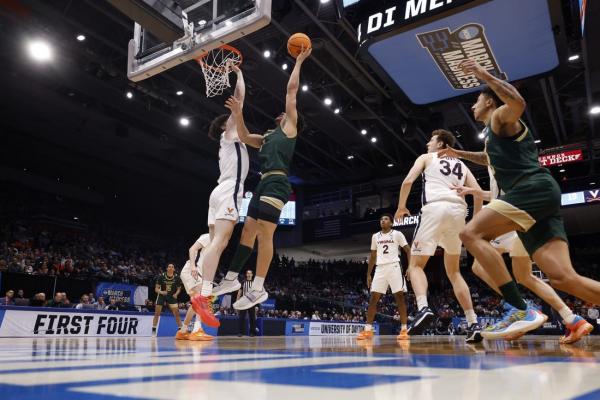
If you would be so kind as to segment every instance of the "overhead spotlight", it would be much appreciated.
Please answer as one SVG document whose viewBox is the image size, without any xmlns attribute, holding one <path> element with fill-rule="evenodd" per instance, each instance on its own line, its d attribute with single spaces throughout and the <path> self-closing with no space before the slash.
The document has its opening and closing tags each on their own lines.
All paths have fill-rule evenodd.
<svg viewBox="0 0 600 400">
<path fill-rule="evenodd" d="M 302 91 L 306 92 L 306 90 L 307 92 L 309 88 L 308 85 L 306 85 L 306 84 L 302 86 Z"/>
<path fill-rule="evenodd" d="M 589 111 L 591 115 L 596 115 L 600 114 L 600 106 L 592 106 Z"/>
<path fill-rule="evenodd" d="M 321 5 L 322 4 L 325 4 L 329 2 L 331 0 L 320 0 Z"/>
<path fill-rule="evenodd" d="M 287 70 L 288 68 L 288 64 L 286 63 L 285 62 L 282 66 L 283 71 L 284 70 Z"/>
<path fill-rule="evenodd" d="M 348 154 L 347 159 L 350 160 L 354 159 L 354 156 L 353 155 L 349 155 Z"/>
<path fill-rule="evenodd" d="M 569 55 L 568 60 L 572 62 L 578 60 L 580 58 L 579 54 L 574 54 L 570 56 Z"/>
<path fill-rule="evenodd" d="M 537 144 L 541 143 L 541 140 L 539 139 L 537 139 L 533 142 L 536 144 Z"/>
<path fill-rule="evenodd" d="M 86 38 L 86 36 L 82 34 L 79 34 L 76 38 L 79 42 L 80 40 L 80 42 L 85 40 Z"/>
<path fill-rule="evenodd" d="M 326 106 L 330 106 L 332 103 L 333 102 L 331 98 L 325 98 L 324 101 L 323 101 Z"/>
<path fill-rule="evenodd" d="M 133 97 L 133 93 L 130 91 L 129 90 L 126 94 L 126 96 L 128 99 L 132 99 Z"/>
<path fill-rule="evenodd" d="M 263 53 L 264 58 L 270 58 L 271 54 L 270 50 L 265 50 Z"/>
<path fill-rule="evenodd" d="M 73 217 L 73 221 L 74 219 L 75 221 L 79 219 L 78 217 Z"/>
<path fill-rule="evenodd" d="M 390 163 L 386 165 L 388 166 L 386 167 L 390 168 L 394 166 L 394 164 L 392 163 Z"/>
<path fill-rule="evenodd" d="M 205 20 L 199 20 L 198 23 L 200 27 L 201 27 L 207 24 L 207 21 Z"/>
<path fill-rule="evenodd" d="M 370 139 L 372 143 L 376 143 L 377 142 L 377 138 L 375 137 L 373 137 Z"/>
<path fill-rule="evenodd" d="M 38 41 L 33 41 L 28 44 L 28 48 L 30 56 L 35 60 L 39 62 L 44 62 L 49 61 L 52 57 L 52 51 L 48 43 L 42 41 L 36 40 Z"/>
<path fill-rule="evenodd" d="M 184 92 L 181 90 L 180 90 L 176 92 L 176 95 L 179 96 L 183 95 Z"/>
<path fill-rule="evenodd" d="M 595 182 L 590 182 L 590 185 L 593 186 L 597 183 Z"/>
<path fill-rule="evenodd" d="M 560 173 L 564 173 L 565 171 L 565 169 L 560 169 L 559 171 Z"/>
<path fill-rule="evenodd" d="M 485 138 L 485 134 L 482 132 L 478 134 L 478 138 L 480 139 L 484 139 Z"/>
<path fill-rule="evenodd" d="M 361 132 L 362 135 L 366 135 L 367 134 L 367 130 L 366 129 L 362 129 Z"/>
<path fill-rule="evenodd" d="M 179 120 L 180 125 L 181 125 L 185 127 L 189 126 L 190 122 L 190 120 L 186 117 L 181 117 Z"/>
<path fill-rule="evenodd" d="M 336 108 L 334 111 L 335 114 L 339 114 L 340 112 L 340 108 Z"/>
</svg>

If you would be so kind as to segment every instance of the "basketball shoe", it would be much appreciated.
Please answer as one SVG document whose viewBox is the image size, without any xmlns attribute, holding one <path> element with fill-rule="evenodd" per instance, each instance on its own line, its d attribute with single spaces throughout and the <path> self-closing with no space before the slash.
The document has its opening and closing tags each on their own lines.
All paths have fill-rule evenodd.
<svg viewBox="0 0 600 400">
<path fill-rule="evenodd" d="M 237 291 L 241 288 L 240 282 L 236 279 L 230 280 L 223 278 L 219 284 L 213 288 L 212 292 L 214 296 L 220 296 L 220 295 Z"/>
<path fill-rule="evenodd" d="M 191 300 L 192 306 L 195 312 L 200 315 L 202 322 L 211 327 L 215 327 L 215 328 L 220 326 L 220 321 L 214 316 L 212 308 L 212 301 L 214 298 L 213 296 L 207 297 L 198 294 L 193 296 Z"/>
<path fill-rule="evenodd" d="M 258 290 L 252 289 L 249 291 L 233 304 L 234 309 L 239 310 L 244 310 L 249 309 L 253 307 L 258 304 L 262 303 L 268 299 L 268 294 L 264 289 Z"/>
<path fill-rule="evenodd" d="M 594 327 L 584 319 L 577 315 L 574 320 L 572 324 L 566 324 L 566 331 L 564 335 L 559 339 L 559 343 L 564 344 L 572 344 L 578 341 L 585 336 L 589 335 L 593 331 Z"/>
<path fill-rule="evenodd" d="M 414 319 L 412 324 L 409 327 L 407 333 L 411 335 L 417 335 L 422 334 L 423 331 L 429 327 L 435 318 L 433 311 L 428 307 L 423 307 L 417 314 Z"/>
<path fill-rule="evenodd" d="M 357 340 L 361 341 L 364 340 L 368 340 L 373 339 L 374 335 L 374 334 L 372 330 L 364 330 L 358 334 L 357 339 Z"/>
<path fill-rule="evenodd" d="M 481 332 L 484 339 L 504 339 L 508 337 L 513 337 L 518 334 L 525 333 L 536 329 L 542 326 L 547 317 L 529 306 L 526 310 L 520 310 L 511 306 L 507 303 L 505 303 L 505 311 L 504 318 L 494 325 L 490 326 Z"/>
<path fill-rule="evenodd" d="M 211 341 L 215 338 L 214 337 L 205 333 L 202 328 L 199 328 L 198 330 L 194 332 L 189 335 L 189 340 L 192 341 Z"/>
<path fill-rule="evenodd" d="M 405 341 L 410 339 L 408 334 L 408 330 L 403 328 L 399 334 L 398 333 L 397 340 L 401 341 Z"/>
<path fill-rule="evenodd" d="M 175 339 L 178 340 L 189 340 L 190 333 L 188 332 L 183 332 L 180 330 L 178 330 L 175 336 Z"/>
</svg>

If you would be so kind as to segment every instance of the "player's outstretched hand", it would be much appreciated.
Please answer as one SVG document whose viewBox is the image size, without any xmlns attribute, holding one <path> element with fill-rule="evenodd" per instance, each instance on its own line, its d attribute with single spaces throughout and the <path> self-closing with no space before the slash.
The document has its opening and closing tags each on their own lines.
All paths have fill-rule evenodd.
<svg viewBox="0 0 600 400">
<path fill-rule="evenodd" d="M 437 155 L 438 155 L 439 158 L 447 158 L 445 157 L 454 158 L 459 158 L 458 155 L 457 151 L 453 148 L 451 147 L 447 147 L 445 148 L 440 150 Z"/>
<path fill-rule="evenodd" d="M 240 68 L 235 64 L 234 63 L 232 59 L 226 61 L 226 67 L 228 71 L 232 71 L 236 73 L 237 73 L 241 72 Z"/>
<path fill-rule="evenodd" d="M 484 199 L 483 192 L 483 190 L 479 189 L 461 186 L 453 186 L 452 189 L 456 191 L 463 198 L 468 195 L 472 195 L 475 198 Z"/>
<path fill-rule="evenodd" d="M 305 49 L 303 48 L 301 52 L 297 57 L 296 61 L 297 63 L 301 63 L 305 61 L 312 53 L 312 48 Z"/>
<path fill-rule="evenodd" d="M 242 113 L 242 110 L 240 101 L 233 96 L 231 96 L 225 103 L 225 107 L 229 109 L 233 115 L 238 115 Z"/>
<path fill-rule="evenodd" d="M 473 75 L 479 79 L 479 80 L 486 81 L 488 76 L 489 76 L 489 72 L 485 69 L 476 61 L 472 59 L 467 59 L 461 62 L 459 66 L 465 74 L 469 75 Z"/>
<path fill-rule="evenodd" d="M 410 216 L 411 214 L 409 210 L 406 207 L 402 208 L 399 207 L 396 212 L 394 216 L 394 220 L 400 224 L 405 216 Z"/>
</svg>

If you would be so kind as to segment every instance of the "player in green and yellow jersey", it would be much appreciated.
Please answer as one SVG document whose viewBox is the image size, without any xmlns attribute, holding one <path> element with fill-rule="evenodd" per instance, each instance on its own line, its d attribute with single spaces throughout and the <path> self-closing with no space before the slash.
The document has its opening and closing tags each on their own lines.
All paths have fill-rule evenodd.
<svg viewBox="0 0 600 400">
<path fill-rule="evenodd" d="M 177 273 L 175 273 L 175 268 L 174 264 L 168 264 L 166 272 L 160 274 L 157 278 L 155 284 L 155 292 L 157 296 L 155 303 L 155 313 L 153 321 L 153 334 L 156 334 L 156 329 L 159 317 L 162 311 L 163 305 L 167 303 L 176 320 L 178 327 L 182 325 L 179 313 L 177 297 L 181 291 L 182 285 L 181 279 Z"/>
<path fill-rule="evenodd" d="M 239 310 L 248 309 L 267 300 L 268 295 L 263 286 L 273 255 L 273 237 L 281 212 L 291 193 L 291 186 L 288 181 L 288 175 L 298 133 L 301 129 L 297 109 L 297 94 L 300 84 L 300 72 L 302 64 L 310 55 L 313 50 L 309 49 L 301 52 L 296 59 L 296 63 L 288 81 L 285 109 L 275 120 L 276 128 L 263 135 L 250 133 L 245 125 L 240 102 L 234 97 L 229 98 L 226 103 L 236 121 L 238 136 L 246 145 L 259 149 L 261 180 L 254 192 L 251 200 L 239 245 L 234 255 L 227 275 L 213 291 L 215 296 L 239 289 L 237 277 L 250 255 L 256 239 L 258 239 L 257 272 L 251 289 L 232 305 Z"/>
<path fill-rule="evenodd" d="M 441 150 L 440 156 L 456 157 L 489 166 L 500 189 L 504 194 L 490 202 L 482 211 L 475 216 L 460 234 L 462 242 L 485 269 L 500 290 L 507 304 L 505 318 L 497 324 L 485 330 L 482 335 L 488 339 L 509 337 L 535 329 L 543 324 L 544 318 L 537 312 L 526 305 L 501 256 L 493 248 L 489 241 L 509 232 L 516 231 L 531 257 L 548 277 L 552 286 L 594 304 L 600 304 L 600 283 L 577 274 L 571 263 L 566 233 L 560 213 L 561 192 L 559 186 L 548 170 L 539 165 L 537 148 L 531 133 L 521 118 L 527 104 L 515 87 L 495 77 L 473 60 L 467 60 L 460 65 L 465 74 L 473 75 L 488 85 L 472 108 L 476 120 L 485 124 L 485 149 L 481 152 L 469 152 L 452 149 Z M 567 325 L 568 335 L 585 335 L 590 328 L 582 319 Z"/>
</svg>

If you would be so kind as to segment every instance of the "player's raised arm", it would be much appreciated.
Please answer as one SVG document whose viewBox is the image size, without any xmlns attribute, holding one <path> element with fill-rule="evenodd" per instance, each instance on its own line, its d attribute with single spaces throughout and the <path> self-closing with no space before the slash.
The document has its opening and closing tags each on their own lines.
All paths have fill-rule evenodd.
<svg viewBox="0 0 600 400">
<path fill-rule="evenodd" d="M 488 155 L 484 152 L 472 152 L 460 150 L 455 149 L 451 147 L 447 147 L 438 151 L 438 157 L 442 158 L 446 157 L 463 159 L 477 164 L 486 166 L 489 165 L 489 160 Z"/>
<path fill-rule="evenodd" d="M 255 148 L 261 148 L 263 141 L 263 136 L 256 134 L 251 134 L 248 130 L 244 122 L 241 102 L 233 96 L 226 101 L 225 106 L 231 111 L 231 115 L 235 123 L 239 139 L 245 144 Z"/>
<path fill-rule="evenodd" d="M 297 94 L 300 84 L 300 72 L 303 62 L 312 54 L 312 48 L 310 48 L 301 52 L 296 59 L 295 65 L 289 79 L 287 86 L 285 114 L 286 113 L 284 124 L 282 128 L 287 137 L 291 138 L 296 136 L 298 132 L 297 127 L 298 116 L 297 107 Z"/>
<path fill-rule="evenodd" d="M 470 170 L 469 171 L 468 169 L 467 174 L 465 181 L 465 186 L 469 188 L 481 191 L 481 188 L 476 179 Z M 482 198 L 477 196 L 473 196 L 474 204 L 474 214 L 477 214 L 482 209 L 483 205 L 483 200 Z"/>
<path fill-rule="evenodd" d="M 237 80 L 233 96 L 240 102 L 240 108 L 243 110 L 244 105 L 246 88 L 243 74 L 241 70 L 238 66 L 232 64 L 230 67 L 232 71 L 236 73 L 237 77 Z M 226 125 L 225 133 L 225 137 L 229 140 L 235 139 L 236 135 L 238 137 L 236 123 L 232 113 L 227 120 Z"/>
<path fill-rule="evenodd" d="M 396 212 L 394 217 L 396 221 L 400 222 L 405 215 L 410 215 L 410 211 L 406 207 L 406 203 L 411 189 L 414 182 L 422 173 L 426 166 L 425 161 L 428 156 L 429 155 L 425 154 L 418 157 L 413 166 L 405 178 L 402 184 L 400 191 L 399 197 L 398 208 Z"/>
<path fill-rule="evenodd" d="M 515 87 L 509 83 L 496 77 L 491 74 L 474 60 L 470 59 L 461 63 L 460 68 L 467 74 L 472 74 L 480 80 L 485 82 L 505 104 L 497 108 L 492 117 L 492 123 L 500 126 L 519 123 L 518 122 L 525 110 L 526 106 L 526 102 Z M 503 130 L 499 129 L 494 129 L 495 134 L 501 134 Z"/>
</svg>

